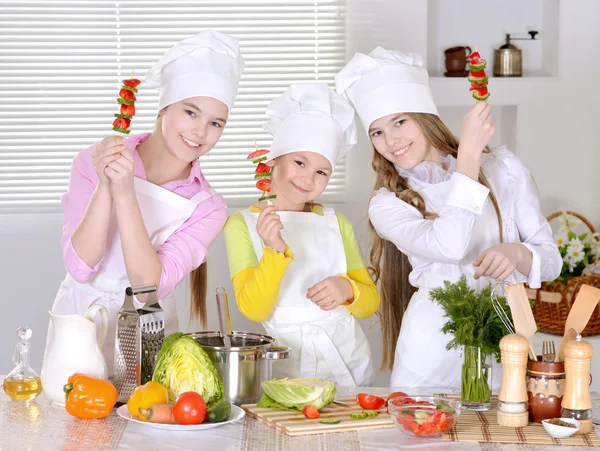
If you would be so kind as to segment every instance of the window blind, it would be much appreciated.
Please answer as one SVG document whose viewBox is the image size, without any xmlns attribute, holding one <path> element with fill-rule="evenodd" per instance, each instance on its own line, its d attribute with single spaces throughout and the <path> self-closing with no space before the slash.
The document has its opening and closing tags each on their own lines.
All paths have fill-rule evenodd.
<svg viewBox="0 0 600 451">
<path fill-rule="evenodd" d="M 0 212 L 60 210 L 60 197 L 67 189 L 70 166 L 75 154 L 112 133 L 113 114 L 118 110 L 116 100 L 121 80 L 133 73 L 142 80 L 136 102 L 136 116 L 132 122 L 132 134 L 151 130 L 157 114 L 158 92 L 143 85 L 145 72 L 167 50 L 183 38 L 208 29 L 218 30 L 238 37 L 246 65 L 238 96 L 221 140 L 214 149 L 200 159 L 201 167 L 214 189 L 224 195 L 230 205 L 242 207 L 258 197 L 253 178 L 254 165 L 244 159 L 256 146 L 269 148 L 271 140 L 262 128 L 266 106 L 292 83 L 322 81 L 333 87 L 334 76 L 344 64 L 345 50 L 344 0 L 219 0 L 149 0 L 111 1 L 104 0 L 38 1 L 3 1 L 0 10 L 0 165 Z M 323 197 L 325 201 L 343 201 L 346 182 L 346 165 L 343 161 L 336 170 Z"/>
</svg>

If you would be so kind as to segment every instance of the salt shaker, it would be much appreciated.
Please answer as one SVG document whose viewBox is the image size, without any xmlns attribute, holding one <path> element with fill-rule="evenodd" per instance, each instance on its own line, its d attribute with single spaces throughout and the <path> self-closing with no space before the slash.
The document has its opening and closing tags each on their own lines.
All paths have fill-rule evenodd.
<svg viewBox="0 0 600 451">
<path fill-rule="evenodd" d="M 500 426 L 511 427 L 523 427 L 528 425 L 529 418 L 528 407 L 528 398 L 526 386 L 526 370 L 529 348 L 529 344 L 526 338 L 518 334 L 511 334 L 503 337 L 500 342 L 502 369 L 502 382 L 499 397 L 497 417 L 497 421 Z"/>
<path fill-rule="evenodd" d="M 589 342 L 583 341 L 581 335 L 577 335 L 576 340 L 570 342 L 566 345 L 564 353 L 564 360 L 566 376 L 565 385 L 565 390 L 562 403 L 561 417 L 572 418 L 580 421 L 580 433 L 585 434 L 593 431 L 592 416 L 592 406 L 590 394 L 589 382 L 591 366 L 591 361 L 593 354 L 593 347 Z"/>
</svg>

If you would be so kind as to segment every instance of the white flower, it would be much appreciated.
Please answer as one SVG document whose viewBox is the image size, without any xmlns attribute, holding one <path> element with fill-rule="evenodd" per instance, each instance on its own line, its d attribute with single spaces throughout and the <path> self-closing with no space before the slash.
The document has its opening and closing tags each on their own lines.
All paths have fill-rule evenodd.
<svg viewBox="0 0 600 451">
<path fill-rule="evenodd" d="M 577 225 L 581 224 L 581 220 L 565 212 L 562 212 L 558 219 L 561 226 L 561 230 L 567 233 L 573 232 Z"/>
<path fill-rule="evenodd" d="M 574 258 L 568 258 L 566 261 L 566 262 L 568 266 L 569 272 L 573 272 L 574 269 L 577 264 L 573 259 Z"/>
<path fill-rule="evenodd" d="M 572 261 L 575 265 L 576 264 L 583 260 L 585 255 L 583 249 L 579 249 L 576 247 L 569 245 L 567 248 L 567 256 L 570 257 L 569 261 L 569 265 Z"/>
<path fill-rule="evenodd" d="M 556 233 L 554 237 L 556 244 L 560 247 L 564 246 L 567 243 L 568 239 L 568 234 L 561 230 L 560 232 Z"/>
<path fill-rule="evenodd" d="M 583 252 L 584 245 L 583 244 L 578 238 L 574 238 L 569 241 L 569 249 L 571 252 L 578 251 Z"/>
<path fill-rule="evenodd" d="M 594 258 L 592 259 L 596 259 L 600 258 L 600 242 L 593 240 L 590 246 L 591 248 L 591 256 Z"/>
</svg>

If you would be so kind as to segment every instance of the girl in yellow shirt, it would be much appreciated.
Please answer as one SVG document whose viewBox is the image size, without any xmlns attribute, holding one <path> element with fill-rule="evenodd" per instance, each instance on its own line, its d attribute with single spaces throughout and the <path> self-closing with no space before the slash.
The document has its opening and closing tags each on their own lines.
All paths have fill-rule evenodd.
<svg viewBox="0 0 600 451">
<path fill-rule="evenodd" d="M 292 361 L 275 362 L 274 377 L 318 377 L 332 380 L 341 386 L 368 386 L 374 381 L 369 343 L 355 318 L 368 318 L 378 309 L 379 295 L 365 265 L 351 223 L 343 215 L 312 203 L 325 189 L 336 164 L 356 143 L 356 130 L 353 111 L 347 102 L 324 84 L 298 84 L 290 86 L 283 95 L 271 102 L 267 110 L 270 121 L 264 126 L 274 139 L 267 160 L 272 172 L 272 194 L 276 195 L 271 206 L 259 203 L 230 217 L 224 230 L 230 269 L 237 303 L 241 312 L 253 321 L 262 322 L 268 334 L 274 337 L 278 344 L 292 348 Z"/>
</svg>

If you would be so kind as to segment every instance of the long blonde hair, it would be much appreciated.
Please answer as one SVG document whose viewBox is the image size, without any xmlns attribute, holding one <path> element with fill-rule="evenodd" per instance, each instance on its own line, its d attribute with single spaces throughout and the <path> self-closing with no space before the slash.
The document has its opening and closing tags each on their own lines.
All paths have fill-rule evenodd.
<svg viewBox="0 0 600 451">
<path fill-rule="evenodd" d="M 382 326 L 383 348 L 382 370 L 393 369 L 395 345 L 399 334 L 403 316 L 415 288 L 410 285 L 408 278 L 411 268 L 408 258 L 392 242 L 382 239 L 376 232 L 371 222 L 369 222 L 371 233 L 370 268 L 376 283 L 380 281 L 380 291 L 381 301 L 379 314 Z M 423 215 L 425 219 L 435 219 L 437 215 L 426 210 L 425 202 L 419 193 L 409 188 L 407 180 L 400 176 L 392 163 L 386 159 L 374 149 L 372 166 L 376 174 L 374 191 L 383 187 L 396 194 L 398 198 L 416 207 Z M 427 143 L 435 149 L 452 155 L 456 157 L 458 153 L 458 141 L 438 116 L 424 113 L 410 113 L 407 117 L 415 122 L 423 134 Z M 498 219 L 499 241 L 503 241 L 501 212 L 496 198 L 490 189 L 490 198 Z M 481 168 L 479 174 L 479 183 L 489 188 L 490 186 Z M 484 152 L 489 153 L 490 149 L 486 146 Z"/>
</svg>

